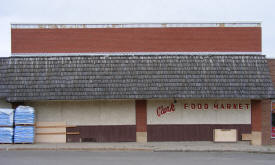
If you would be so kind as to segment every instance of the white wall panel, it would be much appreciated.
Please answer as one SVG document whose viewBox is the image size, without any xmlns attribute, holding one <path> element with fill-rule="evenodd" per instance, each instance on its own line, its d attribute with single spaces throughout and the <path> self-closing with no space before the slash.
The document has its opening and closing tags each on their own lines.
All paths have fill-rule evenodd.
<svg viewBox="0 0 275 165">
<path fill-rule="evenodd" d="M 107 101 L 104 100 L 100 101 L 66 101 L 30 102 L 26 104 L 34 107 L 36 111 L 37 121 L 42 122 L 61 122 L 65 121 L 69 125 L 135 125 L 135 104 L 134 100 L 132 101 L 113 100 Z"/>
</svg>

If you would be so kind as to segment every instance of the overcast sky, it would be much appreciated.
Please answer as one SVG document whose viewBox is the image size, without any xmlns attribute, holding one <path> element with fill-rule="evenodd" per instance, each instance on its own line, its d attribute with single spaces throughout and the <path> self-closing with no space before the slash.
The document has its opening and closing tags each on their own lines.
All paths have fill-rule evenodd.
<svg viewBox="0 0 275 165">
<path fill-rule="evenodd" d="M 10 56 L 10 23 L 108 23 L 141 22 L 211 22 L 234 21 L 258 21 L 262 22 L 262 40 L 263 54 L 270 58 L 275 58 L 275 0 L 0 0 L 0 56 Z"/>
</svg>

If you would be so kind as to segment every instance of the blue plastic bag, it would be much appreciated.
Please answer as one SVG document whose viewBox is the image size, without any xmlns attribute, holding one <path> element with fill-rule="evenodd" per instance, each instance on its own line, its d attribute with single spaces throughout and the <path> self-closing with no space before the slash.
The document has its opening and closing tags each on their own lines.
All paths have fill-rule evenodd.
<svg viewBox="0 0 275 165">
<path fill-rule="evenodd" d="M 13 128 L 9 127 L 0 127 L 0 143 L 13 143 Z"/>
<path fill-rule="evenodd" d="M 14 120 L 15 121 L 15 125 L 25 124 L 34 125 L 34 117 L 35 119 L 34 109 L 32 107 L 26 106 L 18 106 L 15 111 Z"/>
<path fill-rule="evenodd" d="M 14 110 L 12 109 L 6 109 L 0 108 L 0 126 L 11 126 L 11 127 L 13 126 L 14 116 Z"/>
</svg>

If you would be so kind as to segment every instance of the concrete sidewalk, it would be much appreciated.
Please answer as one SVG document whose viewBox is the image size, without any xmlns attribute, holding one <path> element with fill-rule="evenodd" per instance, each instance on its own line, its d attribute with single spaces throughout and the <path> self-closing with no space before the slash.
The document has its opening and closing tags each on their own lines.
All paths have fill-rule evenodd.
<svg viewBox="0 0 275 165">
<path fill-rule="evenodd" d="M 106 151 L 116 150 L 119 151 L 141 151 L 162 152 L 224 152 L 222 151 L 229 152 L 242 152 L 265 153 L 270 153 L 275 154 L 275 146 L 251 146 L 248 142 L 226 143 L 201 142 L 157 142 L 139 143 L 131 142 L 127 143 L 121 142 L 123 143 L 76 143 L 54 144 L 47 144 L 43 143 L 35 144 L 0 144 L 0 150 L 4 151 L 13 150 L 71 150 Z"/>
</svg>

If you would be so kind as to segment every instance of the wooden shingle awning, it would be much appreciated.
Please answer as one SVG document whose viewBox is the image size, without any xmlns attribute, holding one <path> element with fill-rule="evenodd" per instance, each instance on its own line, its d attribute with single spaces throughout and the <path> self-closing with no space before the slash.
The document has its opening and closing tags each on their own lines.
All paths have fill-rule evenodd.
<svg viewBox="0 0 275 165">
<path fill-rule="evenodd" d="M 229 98 L 240 99 L 260 99 L 275 98 L 275 94 L 265 56 L 261 55 L 151 55 L 134 55 L 124 56 L 120 55 L 104 56 L 67 56 L 37 57 L 18 57 L 0 58 L 1 67 L 0 68 L 0 96 L 11 102 L 39 100 L 80 100 L 103 99 L 161 99 L 174 98 L 185 99 L 190 98 L 194 99 L 213 98 L 225 99 Z"/>
</svg>

